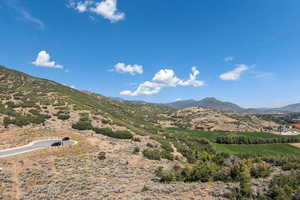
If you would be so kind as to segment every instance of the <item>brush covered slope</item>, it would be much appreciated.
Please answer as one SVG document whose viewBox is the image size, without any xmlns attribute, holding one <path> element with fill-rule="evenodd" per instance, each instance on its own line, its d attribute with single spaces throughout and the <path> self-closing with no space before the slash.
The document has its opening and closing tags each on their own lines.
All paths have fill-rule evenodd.
<svg viewBox="0 0 300 200">
<path fill-rule="evenodd" d="M 250 132 L 257 132 L 262 131 L 269 128 L 278 126 L 278 124 L 272 121 L 264 120 L 252 115 L 232 113 L 228 112 L 223 112 L 208 108 L 200 107 L 192 107 L 179 110 L 170 115 L 168 121 L 161 121 L 162 126 L 167 127 L 177 127 L 181 128 L 198 130 L 211 131 L 227 131 Z"/>
<path fill-rule="evenodd" d="M 2 128 L 12 126 L 17 126 L 21 127 L 28 126 L 40 126 L 52 129 L 69 129 L 74 124 L 78 122 L 85 121 L 86 126 L 92 125 L 93 127 L 117 129 L 131 129 L 138 132 L 152 131 L 160 117 L 164 114 L 170 113 L 173 110 L 152 104 L 142 103 L 134 103 L 118 101 L 95 94 L 84 91 L 79 91 L 51 81 L 30 76 L 21 72 L 16 71 L 0 66 L 0 90 L 1 94 L 0 99 L 0 118 L 2 122 Z"/>
</svg>

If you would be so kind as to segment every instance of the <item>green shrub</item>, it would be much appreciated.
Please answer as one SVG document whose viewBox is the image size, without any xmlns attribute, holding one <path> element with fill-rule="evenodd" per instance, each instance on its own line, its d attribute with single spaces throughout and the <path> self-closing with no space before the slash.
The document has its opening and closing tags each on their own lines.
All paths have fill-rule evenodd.
<svg viewBox="0 0 300 200">
<path fill-rule="evenodd" d="M 115 131 L 115 132 L 108 128 L 94 128 L 92 129 L 96 132 L 94 133 L 100 134 L 114 138 L 123 139 L 132 139 L 133 137 L 133 135 L 128 131 Z"/>
<path fill-rule="evenodd" d="M 58 119 L 63 120 L 67 120 L 71 117 L 70 116 L 69 114 L 61 114 L 57 116 Z"/>
<path fill-rule="evenodd" d="M 133 135 L 128 131 L 116 131 L 115 133 L 114 131 L 114 135 L 116 138 L 123 139 L 132 139 L 133 137 Z"/>
<path fill-rule="evenodd" d="M 265 178 L 269 176 L 270 176 L 270 175 L 272 171 L 270 167 L 266 164 L 262 163 L 257 163 L 259 164 L 256 164 L 252 167 L 250 172 L 252 177 L 257 178 Z"/>
<path fill-rule="evenodd" d="M 103 119 L 100 121 L 104 124 L 109 124 L 110 122 L 110 120 Z"/>
<path fill-rule="evenodd" d="M 93 128 L 90 121 L 81 121 L 77 122 L 78 123 L 72 125 L 73 130 L 74 129 L 81 130 L 92 130 Z"/>
<path fill-rule="evenodd" d="M 144 187 L 143 187 L 141 192 L 145 192 L 149 191 L 149 189 L 145 184 Z"/>
<path fill-rule="evenodd" d="M 3 122 L 5 127 L 8 127 L 8 125 L 13 124 L 17 126 L 22 127 L 28 125 L 32 123 L 33 124 L 41 124 L 45 122 L 46 120 L 50 118 L 50 116 L 48 115 L 41 114 L 33 116 L 31 115 L 17 115 L 17 116 L 13 118 L 7 117 L 4 118 Z"/>
<path fill-rule="evenodd" d="M 136 142 L 141 142 L 141 139 L 137 137 L 134 137 L 132 140 Z"/>
<path fill-rule="evenodd" d="M 162 151 L 161 153 L 161 157 L 165 159 L 173 161 L 174 159 L 174 158 L 173 154 L 167 151 Z"/>
<path fill-rule="evenodd" d="M 24 108 L 37 107 L 36 103 L 33 101 L 30 100 L 28 101 L 23 102 L 20 106 Z"/>
<path fill-rule="evenodd" d="M 145 146 L 152 148 L 154 148 L 154 145 L 150 143 L 146 143 L 148 144 Z"/>
<path fill-rule="evenodd" d="M 32 109 L 28 111 L 30 112 L 30 113 L 34 115 L 39 115 L 40 113 L 38 110 Z"/>
<path fill-rule="evenodd" d="M 145 149 L 143 152 L 144 157 L 145 157 L 150 160 L 161 160 L 161 154 L 159 150 L 151 150 Z"/>
<path fill-rule="evenodd" d="M 97 157 L 99 160 L 103 160 L 106 159 L 106 153 L 104 152 L 99 152 L 97 156 Z"/>
<path fill-rule="evenodd" d="M 139 147 L 135 147 L 133 151 L 133 154 L 138 154 L 140 152 L 140 148 Z"/>
</svg>

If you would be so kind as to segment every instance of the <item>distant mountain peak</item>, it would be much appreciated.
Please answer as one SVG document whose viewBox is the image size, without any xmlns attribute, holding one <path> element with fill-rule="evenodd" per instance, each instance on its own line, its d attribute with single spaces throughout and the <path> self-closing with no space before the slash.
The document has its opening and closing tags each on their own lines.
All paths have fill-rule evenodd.
<svg viewBox="0 0 300 200">
<path fill-rule="evenodd" d="M 228 102 L 224 102 L 219 100 L 214 97 L 208 97 L 198 101 L 191 99 L 187 100 L 183 100 L 170 103 L 163 105 L 178 109 L 181 109 L 191 107 L 205 107 L 223 111 L 236 112 L 240 112 L 244 109 L 239 106 L 235 104 Z"/>
</svg>

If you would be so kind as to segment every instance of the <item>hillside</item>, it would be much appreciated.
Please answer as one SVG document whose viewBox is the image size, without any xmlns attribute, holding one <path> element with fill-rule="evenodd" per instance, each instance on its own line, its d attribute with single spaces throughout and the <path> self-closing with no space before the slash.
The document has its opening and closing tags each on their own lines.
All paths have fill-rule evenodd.
<svg viewBox="0 0 300 200">
<path fill-rule="evenodd" d="M 286 114 L 291 113 L 300 112 L 300 104 L 293 104 L 278 108 L 244 108 L 239 106 L 239 105 L 229 102 L 224 102 L 212 97 L 208 97 L 198 101 L 192 99 L 186 100 L 182 100 L 174 102 L 162 104 L 161 105 L 176 109 L 182 109 L 192 107 L 203 107 L 215 109 L 220 111 L 231 112 L 239 113 L 252 114 Z"/>
<path fill-rule="evenodd" d="M 290 112 L 300 112 L 300 103 L 296 104 L 293 104 L 285 106 L 280 108 L 280 110 L 282 110 Z"/>
<path fill-rule="evenodd" d="M 226 112 L 223 112 L 208 108 L 202 107 L 191 107 L 189 108 L 181 109 L 169 116 L 169 119 L 160 123 L 166 127 L 178 127 L 188 129 L 200 130 L 211 131 L 230 131 L 249 132 L 253 131 L 255 132 L 259 132 L 263 130 L 267 127 L 275 127 L 279 125 L 271 121 L 266 121 L 251 115 Z"/>
<path fill-rule="evenodd" d="M 171 108 L 181 109 L 191 107 L 204 107 L 216 109 L 221 111 L 238 112 L 242 112 L 244 109 L 237 105 L 229 102 L 224 102 L 212 97 L 208 97 L 210 98 L 205 98 L 199 101 L 191 100 L 187 100 L 177 101 L 172 103 L 164 104 L 166 106 L 173 107 Z"/>
<path fill-rule="evenodd" d="M 113 129 L 130 129 L 138 132 L 151 131 L 159 118 L 160 114 L 168 113 L 173 110 L 152 104 L 142 103 L 125 102 L 111 99 L 103 96 L 84 91 L 79 91 L 48 80 L 36 78 L 17 71 L 11 70 L 4 67 L 0 67 L 0 93 L 1 91 L 0 119 L 4 120 L 2 126 L 8 126 L 15 125 L 19 126 L 42 125 L 47 128 L 54 128 L 69 129 L 73 123 L 75 123 L 82 118 L 88 118 L 93 126 L 102 127 L 109 127 Z"/>
</svg>

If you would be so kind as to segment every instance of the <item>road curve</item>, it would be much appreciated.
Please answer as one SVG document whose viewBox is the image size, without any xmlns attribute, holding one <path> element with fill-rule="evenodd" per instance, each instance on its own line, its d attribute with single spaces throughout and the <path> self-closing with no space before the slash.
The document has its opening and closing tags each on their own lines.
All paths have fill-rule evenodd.
<svg viewBox="0 0 300 200">
<path fill-rule="evenodd" d="M 19 147 L 2 150 L 0 150 L 0 158 L 5 158 L 14 156 L 27 153 L 36 151 L 48 148 L 50 148 L 53 143 L 62 141 L 59 139 L 46 139 L 44 140 L 39 140 L 32 142 L 27 145 Z M 63 146 L 67 146 L 76 144 L 77 142 L 72 140 L 68 140 L 63 142 Z"/>
</svg>

